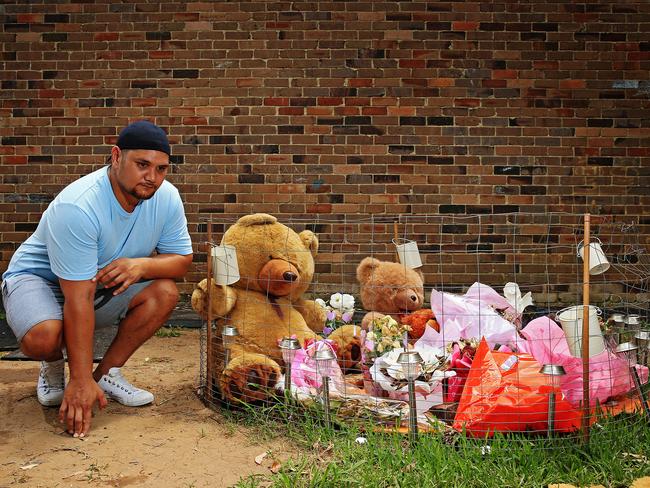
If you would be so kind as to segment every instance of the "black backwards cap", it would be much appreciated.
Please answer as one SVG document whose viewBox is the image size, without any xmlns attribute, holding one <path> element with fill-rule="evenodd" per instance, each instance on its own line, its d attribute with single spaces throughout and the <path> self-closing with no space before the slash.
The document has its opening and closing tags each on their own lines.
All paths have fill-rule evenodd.
<svg viewBox="0 0 650 488">
<path fill-rule="evenodd" d="M 156 150 L 170 155 L 171 151 L 169 142 L 166 133 L 158 126 L 146 120 L 141 120 L 132 123 L 123 129 L 120 133 L 116 143 L 116 146 L 123 150 L 134 149 Z"/>
</svg>

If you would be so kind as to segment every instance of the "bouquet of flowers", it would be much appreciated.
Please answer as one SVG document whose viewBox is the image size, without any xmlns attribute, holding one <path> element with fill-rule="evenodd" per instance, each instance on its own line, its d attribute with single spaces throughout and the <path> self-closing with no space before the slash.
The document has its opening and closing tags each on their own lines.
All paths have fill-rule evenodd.
<svg viewBox="0 0 650 488">
<path fill-rule="evenodd" d="M 415 381 L 415 393 L 418 400 L 418 413 L 421 414 L 433 406 L 443 403 L 443 381 L 448 378 L 452 378 L 456 375 L 455 371 L 448 370 L 447 357 L 443 349 L 426 346 L 420 348 L 408 349 L 417 351 L 422 359 L 421 370 Z M 402 366 L 398 361 L 400 354 L 406 350 L 402 347 L 394 348 L 378 357 L 370 368 L 370 373 L 375 391 L 386 395 L 390 398 L 403 401 L 408 401 L 408 383 Z"/>
<path fill-rule="evenodd" d="M 365 349 L 374 355 L 380 355 L 403 346 L 405 335 L 412 328 L 408 325 L 404 324 L 400 324 L 389 315 L 375 319 L 370 323 L 369 328 L 365 336 L 364 345 Z"/>
<path fill-rule="evenodd" d="M 314 301 L 324 308 L 327 312 L 325 325 L 323 329 L 323 335 L 326 337 L 339 327 L 352 323 L 352 319 L 354 312 L 355 299 L 352 295 L 339 293 L 335 293 L 330 296 L 328 303 L 319 298 Z"/>
<path fill-rule="evenodd" d="M 479 344 L 479 340 L 473 339 L 460 339 L 447 345 L 447 352 L 449 355 L 449 363 L 448 368 L 456 373 L 456 376 L 449 379 L 445 401 L 450 402 L 459 402 L 468 375 L 472 365 L 473 359 Z"/>
</svg>

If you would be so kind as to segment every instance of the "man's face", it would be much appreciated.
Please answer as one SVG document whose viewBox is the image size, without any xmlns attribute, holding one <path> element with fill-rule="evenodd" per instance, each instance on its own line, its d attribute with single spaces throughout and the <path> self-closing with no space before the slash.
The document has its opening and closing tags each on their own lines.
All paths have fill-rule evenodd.
<svg viewBox="0 0 650 488">
<path fill-rule="evenodd" d="M 165 153 L 154 150 L 121 150 L 114 145 L 112 152 L 111 172 L 115 175 L 115 180 L 121 192 L 136 200 L 146 200 L 152 197 L 164 180 L 169 170 L 169 156 Z"/>
</svg>

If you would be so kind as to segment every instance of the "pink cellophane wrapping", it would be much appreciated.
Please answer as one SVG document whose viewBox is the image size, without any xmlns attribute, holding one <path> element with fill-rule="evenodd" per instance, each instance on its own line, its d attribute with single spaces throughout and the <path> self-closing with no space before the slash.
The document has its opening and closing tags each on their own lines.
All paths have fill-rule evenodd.
<svg viewBox="0 0 650 488">
<path fill-rule="evenodd" d="M 527 339 L 524 343 L 518 343 L 520 351 L 529 353 L 541 364 L 554 364 L 563 366 L 567 374 L 561 378 L 561 389 L 567 400 L 576 406 L 583 398 L 582 381 L 582 359 L 571 355 L 564 332 L 560 326 L 548 317 L 541 317 L 531 321 L 520 333 Z M 608 350 L 589 358 L 589 392 L 590 400 L 604 402 L 610 397 L 627 392 L 634 387 L 627 361 L 618 357 Z M 648 367 L 636 365 L 642 383 L 646 383 L 648 376 Z"/>
</svg>

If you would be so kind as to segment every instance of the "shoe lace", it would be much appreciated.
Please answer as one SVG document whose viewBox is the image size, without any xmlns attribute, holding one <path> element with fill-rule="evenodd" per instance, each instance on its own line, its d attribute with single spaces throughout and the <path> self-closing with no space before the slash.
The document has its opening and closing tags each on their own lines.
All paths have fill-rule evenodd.
<svg viewBox="0 0 650 488">
<path fill-rule="evenodd" d="M 41 375 L 45 381 L 47 389 L 65 389 L 65 382 L 64 371 L 50 367 L 46 365 L 41 369 Z"/>
<path fill-rule="evenodd" d="M 138 391 L 138 389 L 122 376 L 121 372 L 118 371 L 107 377 L 108 382 L 124 391 L 128 394 L 132 394 Z"/>
</svg>

